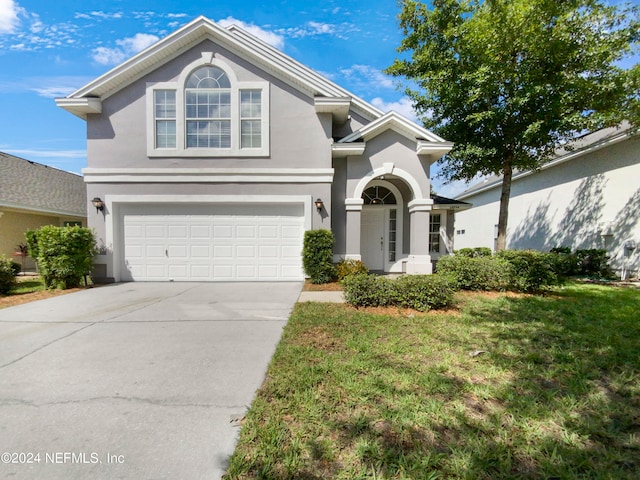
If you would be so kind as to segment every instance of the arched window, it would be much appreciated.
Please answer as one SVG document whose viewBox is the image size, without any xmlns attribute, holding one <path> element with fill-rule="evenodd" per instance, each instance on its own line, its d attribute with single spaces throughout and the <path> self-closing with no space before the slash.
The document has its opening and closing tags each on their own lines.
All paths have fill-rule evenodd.
<svg viewBox="0 0 640 480">
<path fill-rule="evenodd" d="M 229 79 L 223 70 L 214 66 L 205 66 L 194 71 L 187 79 L 185 93 L 185 112 L 187 148 L 231 148 L 231 85 Z"/>
<path fill-rule="evenodd" d="M 150 133 L 147 137 L 147 152 L 150 157 L 164 157 L 168 156 L 201 158 L 269 156 L 269 82 L 262 80 L 238 80 L 232 67 L 217 60 L 212 52 L 203 52 L 203 57 L 187 66 L 177 81 L 147 83 L 147 127 Z"/>
<path fill-rule="evenodd" d="M 364 201 L 364 205 L 396 205 L 396 200 L 395 196 L 390 190 L 385 187 L 376 185 L 368 188 L 363 192 L 362 197 Z"/>
</svg>

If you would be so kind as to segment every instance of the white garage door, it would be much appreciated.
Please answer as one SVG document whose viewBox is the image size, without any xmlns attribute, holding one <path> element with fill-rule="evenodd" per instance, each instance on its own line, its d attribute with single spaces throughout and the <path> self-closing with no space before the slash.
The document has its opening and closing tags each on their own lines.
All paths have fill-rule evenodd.
<svg viewBox="0 0 640 480">
<path fill-rule="evenodd" d="M 257 205 L 235 205 L 134 205 L 122 207 L 122 218 L 124 249 L 123 280 L 141 281 L 249 281 L 300 280 L 304 279 L 301 255 L 304 230 L 303 204 Z"/>
</svg>

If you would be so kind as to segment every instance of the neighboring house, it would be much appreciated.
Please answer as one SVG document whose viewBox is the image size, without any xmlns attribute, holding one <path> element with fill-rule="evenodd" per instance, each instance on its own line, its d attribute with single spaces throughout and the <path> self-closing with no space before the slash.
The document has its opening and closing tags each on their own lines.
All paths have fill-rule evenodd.
<svg viewBox="0 0 640 480">
<path fill-rule="evenodd" d="M 619 270 L 636 271 L 640 266 L 638 244 L 640 240 L 640 136 L 624 124 L 619 128 L 608 128 L 583 136 L 571 144 L 572 149 L 559 149 L 555 158 L 537 171 L 517 172 L 513 177 L 508 221 L 507 248 L 548 251 L 554 247 L 566 246 L 575 249 L 604 248 L 608 250 L 613 268 Z M 493 248 L 496 238 L 501 178 L 493 177 L 472 187 L 455 198 L 473 203 L 473 208 L 456 216 L 456 248 L 483 246 Z"/>
<path fill-rule="evenodd" d="M 303 280 L 301 253 L 304 230 L 327 228 L 335 232 L 335 258 L 362 259 L 371 270 L 390 272 L 431 273 L 433 259 L 429 248 L 430 218 L 440 218 L 433 241 L 451 244 L 445 233 L 451 226 L 449 203 L 437 212 L 430 196 L 429 166 L 452 148 L 452 144 L 396 113 L 385 113 L 236 26 L 223 28 L 203 16 L 198 18 L 65 98 L 57 99 L 56 104 L 87 121 L 88 167 L 83 171 L 89 197 L 104 201 L 104 210 L 90 212 L 89 225 L 96 230 L 103 253 L 96 261 L 96 274 L 118 281 Z"/>
<path fill-rule="evenodd" d="M 0 253 L 19 263 L 23 262 L 20 256 L 15 255 L 19 250 L 17 245 L 26 244 L 25 232 L 46 225 L 62 226 L 69 225 L 79 225 L 86 226 L 87 203 L 86 198 L 86 188 L 81 176 L 0 152 Z M 32 258 L 24 258 L 25 269 L 33 269 L 35 265 Z"/>
</svg>

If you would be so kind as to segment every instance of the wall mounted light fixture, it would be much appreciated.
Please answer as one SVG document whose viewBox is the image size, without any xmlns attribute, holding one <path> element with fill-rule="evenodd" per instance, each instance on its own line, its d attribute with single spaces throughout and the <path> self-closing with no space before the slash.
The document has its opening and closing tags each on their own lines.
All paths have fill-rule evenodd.
<svg viewBox="0 0 640 480">
<path fill-rule="evenodd" d="M 318 213 L 320 213 L 321 212 L 324 205 L 323 201 L 319 198 L 315 201 L 315 205 L 317 209 Z"/>
<path fill-rule="evenodd" d="M 104 202 L 98 197 L 94 197 L 91 202 L 96 209 L 96 213 L 100 212 L 104 210 Z"/>
</svg>

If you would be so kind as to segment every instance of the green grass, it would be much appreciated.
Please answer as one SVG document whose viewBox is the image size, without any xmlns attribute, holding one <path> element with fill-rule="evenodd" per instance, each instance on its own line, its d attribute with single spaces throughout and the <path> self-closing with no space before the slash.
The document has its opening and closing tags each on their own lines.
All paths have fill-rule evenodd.
<svg viewBox="0 0 640 480">
<path fill-rule="evenodd" d="M 45 290 L 44 282 L 41 277 L 37 276 L 38 277 L 24 277 L 27 279 L 20 279 L 17 284 L 15 288 L 11 291 L 9 295 L 18 295 L 37 292 L 40 291 Z"/>
<path fill-rule="evenodd" d="M 297 304 L 269 368 L 267 376 L 248 414 L 225 478 L 306 479 L 485 479 L 542 478 L 635 479 L 640 477 L 640 290 L 573 284 L 550 296 L 498 297 L 466 297 L 460 303 L 460 313 L 394 317 L 358 312 L 341 305 L 311 303 Z M 477 349 L 487 353 L 470 356 Z"/>
</svg>

